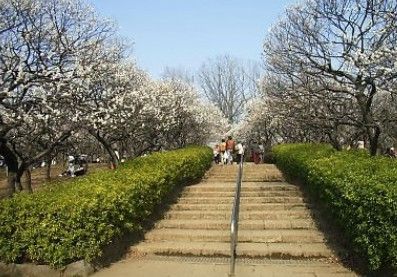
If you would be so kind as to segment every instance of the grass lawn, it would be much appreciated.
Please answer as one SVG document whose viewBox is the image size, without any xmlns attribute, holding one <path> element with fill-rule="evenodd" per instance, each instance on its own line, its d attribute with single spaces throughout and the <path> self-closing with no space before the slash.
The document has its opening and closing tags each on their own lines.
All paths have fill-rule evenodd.
<svg viewBox="0 0 397 277">
<path fill-rule="evenodd" d="M 44 183 L 50 184 L 54 183 L 58 183 L 60 181 L 67 180 L 71 178 L 67 176 L 58 176 L 66 170 L 66 166 L 62 164 L 58 164 L 53 166 L 52 165 L 51 176 L 51 182 L 46 181 L 46 167 L 34 169 L 32 172 L 32 187 L 34 191 L 39 189 Z M 2 198 L 7 188 L 7 181 L 6 172 L 5 168 L 0 168 L 0 198 Z M 88 167 L 88 174 L 103 169 L 109 168 L 107 163 L 91 163 Z M 25 182 L 25 176 L 22 177 L 22 182 Z"/>
</svg>

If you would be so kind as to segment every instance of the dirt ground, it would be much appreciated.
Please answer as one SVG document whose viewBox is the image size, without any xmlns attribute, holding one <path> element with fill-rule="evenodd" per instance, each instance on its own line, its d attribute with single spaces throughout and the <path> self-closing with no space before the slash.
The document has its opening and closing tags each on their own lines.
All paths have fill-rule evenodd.
<svg viewBox="0 0 397 277">
<path fill-rule="evenodd" d="M 51 173 L 51 182 L 46 181 L 46 167 L 34 169 L 32 172 L 32 187 L 34 191 L 38 190 L 45 183 L 49 184 L 54 183 L 54 184 L 61 180 L 67 180 L 71 177 L 63 176 L 58 176 L 66 170 L 66 166 L 61 164 L 56 165 L 52 166 Z M 7 185 L 7 181 L 6 172 L 4 168 L 0 168 L 0 199 L 4 197 L 8 189 Z M 105 169 L 109 168 L 107 163 L 92 163 L 88 165 L 88 175 L 101 169 Z M 22 177 L 22 182 L 25 182 L 26 180 L 25 176 Z"/>
</svg>

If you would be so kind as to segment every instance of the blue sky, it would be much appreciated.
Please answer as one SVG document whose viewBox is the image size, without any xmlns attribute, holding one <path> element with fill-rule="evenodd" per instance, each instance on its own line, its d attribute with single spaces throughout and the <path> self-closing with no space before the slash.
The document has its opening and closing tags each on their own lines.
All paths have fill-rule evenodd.
<svg viewBox="0 0 397 277">
<path fill-rule="evenodd" d="M 296 0 L 164 0 L 88 0 L 94 5 L 101 15 L 116 20 L 120 29 L 120 34 L 134 42 L 133 55 L 136 59 L 140 67 L 146 70 L 154 77 L 159 77 L 166 66 L 185 69 L 195 72 L 203 62 L 218 55 L 228 54 L 241 59 L 260 61 L 262 43 L 269 28 L 280 17 L 287 6 L 296 2 Z"/>
</svg>

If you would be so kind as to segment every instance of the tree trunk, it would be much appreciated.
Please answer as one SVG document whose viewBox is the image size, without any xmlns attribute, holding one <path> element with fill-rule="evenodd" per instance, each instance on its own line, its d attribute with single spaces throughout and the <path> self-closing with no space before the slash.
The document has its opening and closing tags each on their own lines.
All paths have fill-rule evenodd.
<svg viewBox="0 0 397 277">
<path fill-rule="evenodd" d="M 17 190 L 21 190 L 22 188 L 18 182 L 17 182 L 18 160 L 17 156 L 15 154 L 10 148 L 7 144 L 5 140 L 1 141 L 0 142 L 0 155 L 4 156 L 5 163 L 7 166 L 8 176 L 7 180 L 8 190 L 7 196 L 10 196 L 14 194 Z"/>
<path fill-rule="evenodd" d="M 46 176 L 46 180 L 49 181 L 51 180 L 51 171 L 52 161 L 49 157 L 49 159 L 47 159 Z"/>
<path fill-rule="evenodd" d="M 104 144 L 104 146 L 109 155 L 111 159 L 111 167 L 112 169 L 116 169 L 118 167 L 119 163 L 119 161 L 116 154 L 115 153 L 111 148 L 110 146 L 108 147 L 107 148 Z"/>
<path fill-rule="evenodd" d="M 332 144 L 333 148 L 335 148 L 335 150 L 340 151 L 342 150 L 342 145 L 338 142 L 333 141 Z"/>
<path fill-rule="evenodd" d="M 22 163 L 18 165 L 18 166 L 15 177 L 15 186 L 17 191 L 25 191 L 29 193 L 32 193 L 31 180 L 31 174 L 29 168 L 26 164 Z M 29 171 L 26 176 L 27 178 L 26 182 L 22 182 L 22 177 L 26 171 Z"/>
<path fill-rule="evenodd" d="M 9 192 L 9 196 L 16 192 L 14 191 L 22 190 L 21 177 L 27 168 L 35 162 L 39 161 L 44 157 L 49 155 L 54 148 L 65 140 L 71 135 L 71 131 L 67 131 L 69 132 L 64 133 L 52 144 L 45 150 L 34 157 L 28 160 L 23 161 L 19 161 L 18 155 L 14 152 L 8 142 L 5 138 L 0 138 L 0 153 L 4 158 L 4 159 L 9 171 L 8 182 Z M 31 184 L 32 183 L 28 184 L 25 189 L 30 192 L 32 191 Z"/>
<path fill-rule="evenodd" d="M 373 129 L 375 129 L 373 135 L 372 133 L 370 137 L 369 135 L 370 152 L 371 156 L 375 156 L 377 153 L 379 141 L 379 139 L 381 132 L 381 130 L 378 126 Z"/>
<path fill-rule="evenodd" d="M 8 191 L 6 196 L 9 197 L 13 195 L 16 191 L 15 184 L 16 171 L 8 170 L 7 182 L 8 186 Z"/>
<path fill-rule="evenodd" d="M 369 144 L 369 149 L 371 156 L 375 156 L 377 153 L 378 146 L 380 134 L 381 134 L 381 130 L 379 126 L 376 126 L 376 122 L 371 114 L 372 106 L 374 97 L 377 93 L 377 89 L 375 83 L 373 82 L 370 83 L 371 89 L 368 96 L 366 96 L 365 91 L 367 88 L 368 83 L 362 84 L 361 81 L 361 77 L 356 87 L 359 92 L 356 96 L 356 98 L 360 107 L 362 114 L 364 129 L 366 132 L 366 136 L 364 137 L 365 145 Z"/>
<path fill-rule="evenodd" d="M 111 159 L 111 168 L 114 169 L 119 165 L 119 159 L 118 159 L 116 154 L 113 149 L 112 149 L 110 144 L 108 144 L 106 140 L 97 132 L 90 131 L 90 132 L 102 145 L 108 153 Z"/>
<path fill-rule="evenodd" d="M 32 188 L 32 184 L 31 171 L 30 167 L 29 167 L 24 170 L 25 176 L 26 181 L 22 183 L 23 190 L 27 191 L 27 192 L 31 193 L 33 192 Z"/>
<path fill-rule="evenodd" d="M 342 150 L 342 146 L 339 141 L 336 135 L 334 135 L 330 133 L 327 134 L 330 142 L 332 146 L 335 150 L 340 151 Z"/>
<path fill-rule="evenodd" d="M 21 181 L 22 174 L 17 170 L 14 176 L 14 181 L 15 191 L 18 192 L 22 191 L 23 189 Z"/>
</svg>

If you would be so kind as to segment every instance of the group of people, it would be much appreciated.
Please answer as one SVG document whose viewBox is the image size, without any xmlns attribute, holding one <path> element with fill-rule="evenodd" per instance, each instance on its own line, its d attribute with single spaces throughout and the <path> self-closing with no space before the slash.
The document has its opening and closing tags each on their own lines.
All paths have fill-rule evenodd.
<svg viewBox="0 0 397 277">
<path fill-rule="evenodd" d="M 68 176 L 72 177 L 79 176 L 86 174 L 86 173 L 88 169 L 87 155 L 83 155 L 75 156 L 69 155 L 71 156 L 68 156 L 67 166 L 67 170 L 59 175 L 62 176 Z"/>
<path fill-rule="evenodd" d="M 220 143 L 215 145 L 213 150 L 214 156 L 214 160 L 216 164 L 231 164 L 235 161 L 239 164 L 242 160 L 244 153 L 244 146 L 242 142 L 238 140 L 236 144 L 236 141 L 231 137 L 233 136 L 228 136 L 227 140 L 223 139 L 222 139 Z"/>
</svg>

